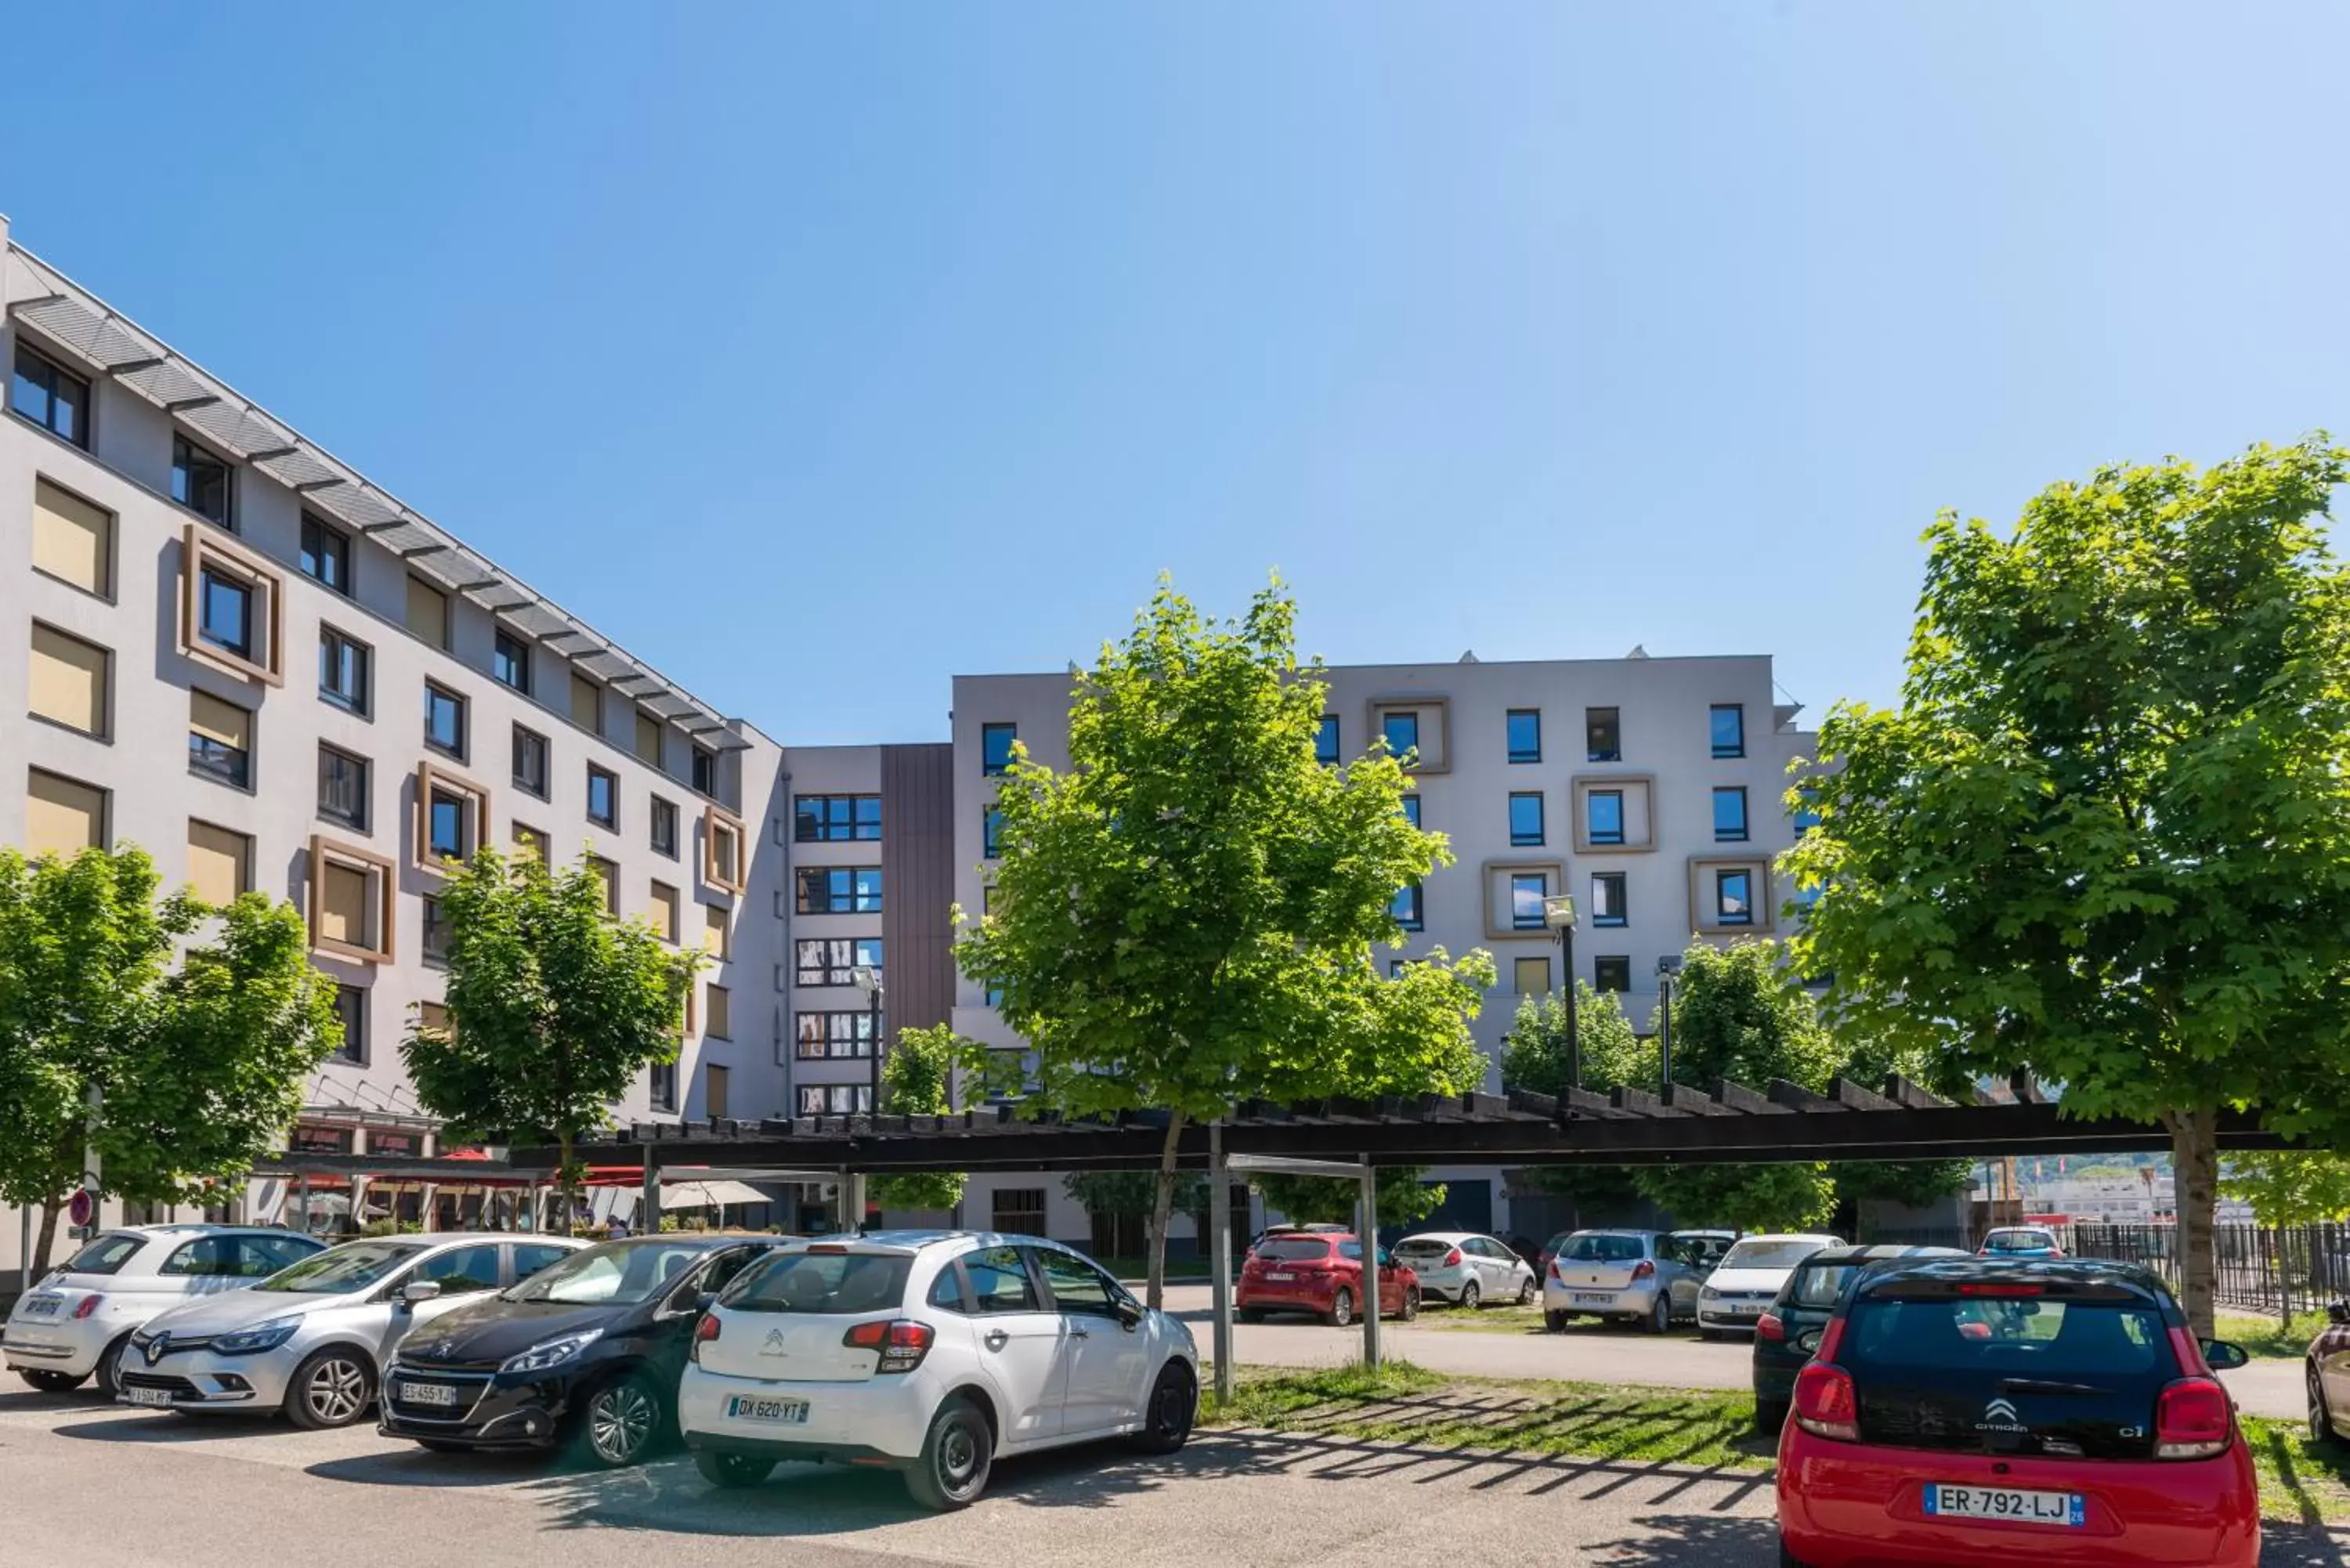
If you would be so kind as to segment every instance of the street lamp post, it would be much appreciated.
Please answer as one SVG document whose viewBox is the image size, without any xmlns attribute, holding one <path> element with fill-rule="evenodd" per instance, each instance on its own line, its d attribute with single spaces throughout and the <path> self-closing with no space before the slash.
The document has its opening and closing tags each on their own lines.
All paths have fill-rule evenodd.
<svg viewBox="0 0 2350 1568">
<path fill-rule="evenodd" d="M 885 991 L 879 970 L 874 966 L 859 965 L 853 970 L 852 978 L 857 987 L 867 994 L 869 1002 L 871 1064 L 868 1113 L 878 1113 L 881 1096 L 884 1044 L 882 1014 Z"/>
<path fill-rule="evenodd" d="M 1560 894 L 1544 899 L 1544 924 L 1557 932 L 1561 942 L 1567 1041 L 1567 1087 L 1571 1090 L 1580 1087 L 1581 1067 L 1573 937 L 1576 918 L 1572 895 Z M 1561 1120 L 1565 1118 L 1569 1096 L 1561 1096 Z"/>
</svg>

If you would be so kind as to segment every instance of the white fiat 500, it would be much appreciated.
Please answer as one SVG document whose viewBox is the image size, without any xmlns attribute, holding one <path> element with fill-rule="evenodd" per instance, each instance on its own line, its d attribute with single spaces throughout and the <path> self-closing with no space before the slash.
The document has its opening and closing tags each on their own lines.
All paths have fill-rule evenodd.
<svg viewBox="0 0 2350 1568">
<path fill-rule="evenodd" d="M 324 1249 L 322 1242 L 286 1230 L 190 1224 L 114 1228 L 99 1234 L 17 1302 L 9 1318 L 0 1358 L 35 1388 L 53 1393 L 69 1392 L 95 1375 L 99 1395 L 111 1400 L 119 1392 L 120 1362 L 133 1332 L 157 1315 L 192 1299 L 247 1286 Z"/>
<path fill-rule="evenodd" d="M 1198 1355 L 1181 1322 L 1144 1306 L 1082 1254 L 1045 1240 L 970 1232 L 908 1231 L 827 1241 L 793 1240 L 743 1272 L 702 1317 L 679 1392 L 680 1428 L 704 1477 L 723 1487 L 755 1485 L 784 1459 L 889 1465 L 903 1469 L 912 1497 L 931 1509 L 962 1509 L 982 1494 L 996 1457 L 1119 1436 L 1147 1453 L 1174 1453 L 1188 1440 L 1198 1401 Z"/>
</svg>

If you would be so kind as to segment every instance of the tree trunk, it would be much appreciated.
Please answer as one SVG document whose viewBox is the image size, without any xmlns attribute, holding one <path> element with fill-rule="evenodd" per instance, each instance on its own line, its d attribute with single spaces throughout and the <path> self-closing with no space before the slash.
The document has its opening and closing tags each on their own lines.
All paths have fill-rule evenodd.
<svg viewBox="0 0 2350 1568">
<path fill-rule="evenodd" d="M 2180 1293 L 2180 1303 L 2192 1333 L 2201 1340 L 2215 1336 L 2214 1272 L 2215 1222 L 2218 1176 L 2217 1113 L 2212 1107 L 2168 1112 L 2164 1119 L 2172 1135 Z"/>
<path fill-rule="evenodd" d="M 51 1198 L 41 1205 L 41 1220 L 33 1260 L 32 1277 L 37 1281 L 48 1272 L 62 1200 Z"/>
<path fill-rule="evenodd" d="M 1179 1109 L 1171 1113 L 1155 1182 L 1152 1220 L 1149 1242 L 1147 1282 L 1147 1304 L 1154 1310 L 1163 1306 L 1166 1248 L 1177 1169 L 1179 1141 L 1186 1118 Z"/>
<path fill-rule="evenodd" d="M 572 1166 L 572 1133 L 567 1126 L 558 1129 L 559 1163 L 557 1179 L 562 1197 L 562 1205 L 567 1236 L 575 1234 L 577 1230 L 574 1199 L 575 1185 Z M 648 1229 L 653 1233 L 659 1233 L 659 1220 L 656 1214 Z"/>
</svg>

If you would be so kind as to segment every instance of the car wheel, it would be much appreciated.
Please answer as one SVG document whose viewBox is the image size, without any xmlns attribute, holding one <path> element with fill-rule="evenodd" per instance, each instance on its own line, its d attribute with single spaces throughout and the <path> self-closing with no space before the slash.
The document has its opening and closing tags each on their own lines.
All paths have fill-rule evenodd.
<svg viewBox="0 0 2350 1568">
<path fill-rule="evenodd" d="M 363 1417 L 373 1399 L 372 1373 L 359 1351 L 332 1345 L 312 1354 L 300 1364 L 289 1383 L 283 1411 L 295 1425 L 312 1430 L 347 1427 Z"/>
<path fill-rule="evenodd" d="M 983 1491 L 992 1466 L 993 1434 L 982 1412 L 965 1398 L 952 1398 L 942 1406 L 933 1419 L 916 1463 L 905 1473 L 909 1491 L 919 1504 L 943 1512 L 966 1508 Z"/>
<path fill-rule="evenodd" d="M 1265 1314 L 1262 1309 L 1251 1307 L 1238 1308 L 1236 1314 L 1237 1321 L 1246 1324 L 1262 1324 L 1265 1319 Z"/>
<path fill-rule="evenodd" d="M 775 1461 L 749 1453 L 702 1449 L 693 1453 L 696 1468 L 704 1479 L 713 1486 L 729 1490 L 752 1487 L 764 1482 L 772 1472 Z"/>
<path fill-rule="evenodd" d="M 625 1376 L 606 1384 L 591 1394 L 581 1412 L 578 1438 L 584 1456 L 601 1467 L 616 1469 L 638 1464 L 650 1449 L 662 1426 L 661 1402 L 651 1386 L 638 1376 Z"/>
<path fill-rule="evenodd" d="M 1463 1287 L 1459 1299 L 1459 1304 L 1464 1311 L 1472 1312 L 1478 1310 L 1481 1304 L 1481 1292 L 1477 1282 L 1471 1280 Z"/>
<path fill-rule="evenodd" d="M 95 1391 L 109 1401 L 117 1398 L 121 1391 L 120 1375 L 121 1362 L 130 1344 L 127 1334 L 113 1341 L 101 1354 L 95 1366 Z"/>
<path fill-rule="evenodd" d="M 1648 1332 L 1660 1335 L 1669 1334 L 1671 1326 L 1671 1310 L 1669 1299 L 1659 1293 L 1645 1324 Z"/>
<path fill-rule="evenodd" d="M 2331 1447 L 2344 1447 L 2345 1440 L 2334 1428 L 2319 1374 L 2313 1366 L 2305 1374 L 2307 1398 L 2307 1428 L 2312 1442 Z"/>
<path fill-rule="evenodd" d="M 1755 1407 L 1754 1427 L 1759 1434 L 1775 1437 L 1784 1426 L 1790 1408 L 1785 1402 L 1758 1400 Z"/>
<path fill-rule="evenodd" d="M 1326 1316 L 1326 1321 L 1333 1326 L 1347 1327 L 1354 1321 L 1355 1303 L 1352 1291 L 1341 1286 L 1334 1294 L 1332 1305 Z"/>
<path fill-rule="evenodd" d="M 27 1369 L 18 1372 L 19 1376 L 34 1389 L 47 1393 L 62 1394 L 73 1391 L 88 1380 L 88 1375 L 76 1375 L 48 1370 Z"/>
<path fill-rule="evenodd" d="M 1421 1293 L 1416 1286 L 1405 1290 L 1402 1297 L 1399 1316 L 1400 1321 L 1409 1322 L 1416 1320 L 1419 1314 L 1422 1303 Z"/>
<path fill-rule="evenodd" d="M 1569 1314 L 1562 1311 L 1546 1311 L 1544 1315 L 1544 1325 L 1546 1332 L 1556 1334 L 1565 1332 Z"/>
<path fill-rule="evenodd" d="M 1180 1451 L 1187 1443 L 1198 1408 L 1197 1383 L 1186 1363 L 1171 1359 L 1161 1370 L 1146 1404 L 1142 1428 L 1130 1439 L 1132 1448 L 1146 1454 L 1167 1455 Z"/>
</svg>

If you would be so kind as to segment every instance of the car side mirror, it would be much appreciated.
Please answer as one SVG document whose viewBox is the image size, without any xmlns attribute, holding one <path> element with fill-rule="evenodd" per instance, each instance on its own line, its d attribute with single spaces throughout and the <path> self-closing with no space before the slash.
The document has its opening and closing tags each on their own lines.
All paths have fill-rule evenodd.
<svg viewBox="0 0 2350 1568">
<path fill-rule="evenodd" d="M 1382 1269 L 1392 1269 L 1395 1265 L 1395 1259 L 1392 1252 L 1384 1248 L 1379 1250 L 1377 1255 L 1377 1266 Z"/>
<path fill-rule="evenodd" d="M 2337 1301 L 2327 1307 L 2327 1315 L 2330 1323 L 2338 1326 L 2350 1326 L 2350 1301 Z"/>
<path fill-rule="evenodd" d="M 442 1287 L 439 1282 L 431 1281 L 420 1281 L 408 1283 L 400 1290 L 400 1298 L 403 1304 L 412 1305 L 436 1299 L 442 1293 Z"/>
<path fill-rule="evenodd" d="M 1119 1298 L 1113 1303 L 1114 1314 L 1124 1328 L 1130 1330 L 1136 1328 L 1143 1319 L 1144 1310 L 1140 1304 L 1129 1298 Z"/>
<path fill-rule="evenodd" d="M 1794 1345 L 1797 1350 L 1806 1355 L 1815 1354 L 1821 1343 L 1822 1335 L 1820 1331 L 1806 1331 L 1798 1335 Z"/>
<path fill-rule="evenodd" d="M 2247 1365 L 2250 1359 L 2248 1352 L 2240 1345 L 2224 1341 L 2204 1340 L 2200 1347 L 2207 1362 L 2215 1372 L 2238 1369 Z"/>
<path fill-rule="evenodd" d="M 707 1312 L 717 1302 L 718 1293 L 714 1291 L 702 1291 L 695 1296 L 695 1311 L 700 1312 Z"/>
</svg>

